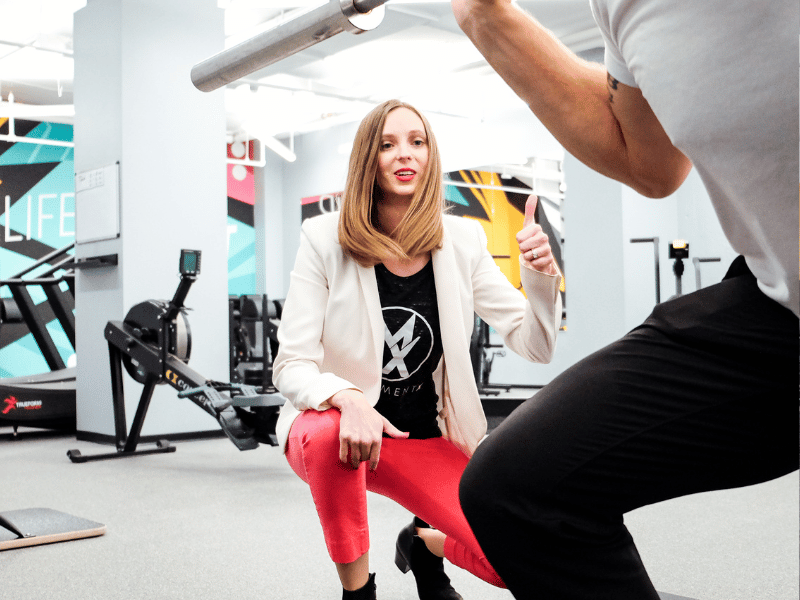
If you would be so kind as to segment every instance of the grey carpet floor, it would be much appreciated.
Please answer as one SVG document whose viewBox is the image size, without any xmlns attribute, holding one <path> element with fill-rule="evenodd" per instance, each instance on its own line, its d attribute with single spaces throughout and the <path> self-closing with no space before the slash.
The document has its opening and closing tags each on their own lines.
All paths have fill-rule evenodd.
<svg viewBox="0 0 800 600">
<path fill-rule="evenodd" d="M 225 439 L 178 443 L 176 453 L 72 465 L 65 451 L 79 447 L 84 454 L 110 451 L 109 447 L 76 441 L 70 436 L 35 436 L 9 441 L 10 429 L 0 429 L 0 511 L 39 507 L 51 508 L 105 524 L 108 532 L 101 537 L 0 552 L 0 598 L 22 598 L 34 600 L 271 599 L 340 599 L 338 578 L 326 555 L 319 523 L 306 485 L 294 475 L 276 448 L 264 447 L 241 453 Z M 798 479 L 797 473 L 751 488 L 693 496 L 640 509 L 626 518 L 656 587 L 668 596 L 705 600 L 794 600 L 798 598 Z M 412 574 L 402 575 L 393 564 L 394 539 L 411 515 L 387 499 L 370 494 L 371 558 L 381 600 L 416 600 Z M 511 600 L 510 593 L 493 587 L 450 565 L 448 571 L 465 600 Z"/>
</svg>

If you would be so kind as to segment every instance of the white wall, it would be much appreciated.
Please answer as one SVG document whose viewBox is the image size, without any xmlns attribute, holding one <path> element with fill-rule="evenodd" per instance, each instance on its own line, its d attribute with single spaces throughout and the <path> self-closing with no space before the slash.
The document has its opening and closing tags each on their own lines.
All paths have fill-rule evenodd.
<svg viewBox="0 0 800 600">
<path fill-rule="evenodd" d="M 283 235 L 285 218 L 284 213 L 284 160 L 265 148 L 265 167 L 254 169 L 255 181 L 254 222 L 256 262 L 256 294 L 266 294 L 271 298 L 285 298 L 284 277 L 285 273 Z"/>
<path fill-rule="evenodd" d="M 736 255 L 725 238 L 705 189 L 696 171 L 692 170 L 684 184 L 671 196 L 657 200 L 645 198 L 626 186 L 621 186 L 623 202 L 623 235 L 625 239 L 659 237 L 660 285 L 661 302 L 666 301 L 677 292 L 674 260 L 668 258 L 668 244 L 675 239 L 683 239 L 689 242 L 690 259 L 683 261 L 685 269 L 681 281 L 682 293 L 686 294 L 696 290 L 696 268 L 691 258 L 721 258 L 719 263 L 704 263 L 700 265 L 702 287 L 721 280 Z M 625 313 L 626 328 L 632 328 L 648 316 L 655 303 L 655 285 L 653 244 L 628 244 L 624 255 L 626 308 Z"/>
<path fill-rule="evenodd" d="M 301 222 L 301 198 L 342 191 L 345 183 L 349 154 L 344 154 L 338 151 L 339 146 L 352 144 L 357 127 L 357 122 L 306 135 L 296 138 L 294 148 L 298 158 L 294 163 L 285 163 L 283 170 L 283 215 L 284 213 L 282 246 L 283 274 L 283 293 L 288 290 L 289 276 L 294 264 L 298 247 Z"/>
</svg>

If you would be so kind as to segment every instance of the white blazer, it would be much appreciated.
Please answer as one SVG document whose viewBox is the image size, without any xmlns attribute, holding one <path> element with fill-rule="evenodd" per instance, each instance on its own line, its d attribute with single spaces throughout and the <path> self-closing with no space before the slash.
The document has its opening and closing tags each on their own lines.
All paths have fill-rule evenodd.
<svg viewBox="0 0 800 600">
<path fill-rule="evenodd" d="M 342 252 L 337 233 L 339 212 L 308 219 L 303 223 L 299 248 L 278 331 L 280 347 L 274 363 L 273 382 L 288 401 L 281 409 L 275 433 L 284 452 L 292 422 L 302 411 L 331 409 L 328 399 L 342 389 L 359 389 L 373 406 L 379 401 L 385 328 L 374 269 L 361 266 Z M 433 375 L 439 400 L 439 425 L 443 435 L 470 457 L 488 429 L 473 373 L 469 350 L 475 312 L 502 336 L 507 346 L 530 361 L 547 363 L 551 359 L 561 318 L 560 276 L 551 276 L 531 269 L 522 261 L 521 276 L 527 299 L 508 280 L 488 253 L 486 236 L 478 222 L 464 218 L 445 215 L 443 247 L 432 253 L 444 357 Z"/>
</svg>

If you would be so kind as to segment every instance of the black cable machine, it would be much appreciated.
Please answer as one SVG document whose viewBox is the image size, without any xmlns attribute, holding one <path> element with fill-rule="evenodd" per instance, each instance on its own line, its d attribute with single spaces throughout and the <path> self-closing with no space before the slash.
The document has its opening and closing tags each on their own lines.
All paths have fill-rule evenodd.
<svg viewBox="0 0 800 600">
<path fill-rule="evenodd" d="M 191 338 L 184 302 L 191 286 L 200 271 L 200 251 L 182 250 L 180 258 L 180 283 L 171 301 L 148 300 L 132 307 L 122 322 L 108 321 L 105 330 L 109 351 L 117 452 L 83 456 L 76 448 L 66 453 L 76 463 L 98 460 L 176 451 L 167 440 L 159 440 L 155 448 L 137 449 L 143 424 L 156 385 L 167 384 L 178 390 L 178 398 L 188 398 L 214 417 L 230 440 L 241 450 L 255 449 L 261 443 L 276 446 L 275 426 L 279 410 L 286 399 L 276 393 L 263 394 L 254 386 L 208 380 L 187 365 L 191 351 Z M 127 430 L 122 373 L 123 367 L 134 380 L 144 385 L 130 431 Z"/>
<path fill-rule="evenodd" d="M 270 300 L 267 295 L 253 294 L 254 295 L 229 296 L 230 382 L 255 386 L 265 393 L 272 393 L 276 391 L 272 382 L 272 365 L 278 350 L 277 332 L 282 314 L 284 299 Z"/>
<path fill-rule="evenodd" d="M 487 418 L 505 418 L 521 404 L 530 397 L 534 390 L 538 390 L 545 386 L 537 384 L 522 384 L 494 383 L 489 380 L 495 356 L 505 356 L 504 344 L 492 344 L 489 325 L 475 314 L 475 322 L 470 342 L 469 351 L 474 375 L 480 399 Z M 512 390 L 531 390 L 518 397 L 507 395 Z"/>
</svg>

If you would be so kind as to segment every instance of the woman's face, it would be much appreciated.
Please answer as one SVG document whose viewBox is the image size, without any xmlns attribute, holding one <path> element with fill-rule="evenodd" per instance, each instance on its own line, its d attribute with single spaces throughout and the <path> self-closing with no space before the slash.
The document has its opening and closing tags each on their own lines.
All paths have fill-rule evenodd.
<svg viewBox="0 0 800 600">
<path fill-rule="evenodd" d="M 386 118 L 381 138 L 378 161 L 377 184 L 383 192 L 383 200 L 391 202 L 399 200 L 410 201 L 427 168 L 429 153 L 428 141 L 423 122 L 417 114 L 405 107 L 398 107 L 390 112 Z"/>
</svg>

